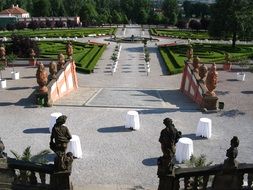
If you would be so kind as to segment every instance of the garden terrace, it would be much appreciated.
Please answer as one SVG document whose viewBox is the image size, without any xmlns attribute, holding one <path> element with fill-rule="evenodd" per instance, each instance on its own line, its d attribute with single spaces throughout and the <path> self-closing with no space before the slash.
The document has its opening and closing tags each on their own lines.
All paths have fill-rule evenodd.
<svg viewBox="0 0 253 190">
<path fill-rule="evenodd" d="M 12 32 L 14 31 L 8 32 L 10 31 L 2 32 L 0 33 L 0 37 L 10 37 L 14 34 L 16 34 L 29 37 L 31 38 L 38 37 L 40 38 L 44 37 L 49 38 L 68 37 L 87 37 L 88 35 L 95 34 L 98 36 L 99 35 L 111 35 L 115 33 L 115 28 L 78 28 L 74 29 L 39 29 L 35 30 L 27 29 L 16 31 Z"/>
<path fill-rule="evenodd" d="M 194 55 L 198 56 L 201 60 L 201 62 L 206 63 L 212 63 L 214 62 L 219 64 L 224 62 L 225 54 L 225 52 L 229 53 L 230 57 L 230 61 L 236 61 L 253 57 L 253 46 L 245 45 L 237 45 L 234 49 L 231 45 L 213 44 L 192 44 L 194 52 Z M 186 53 L 188 46 L 186 45 L 178 45 L 174 46 L 163 46 L 159 47 L 159 50 L 167 67 L 170 74 L 175 74 L 181 72 L 184 66 L 184 60 L 186 60 Z"/>
<path fill-rule="evenodd" d="M 73 42 L 73 53 L 74 51 L 73 58 L 76 63 L 77 69 L 84 72 L 89 73 L 93 72 L 94 69 L 99 59 L 104 51 L 106 47 L 106 45 L 88 44 L 77 42 Z M 66 50 L 65 45 L 66 47 L 66 42 L 47 41 L 48 42 L 42 41 L 44 42 L 39 42 L 40 54 L 40 58 L 52 59 L 56 59 L 58 54 L 61 53 L 65 53 Z"/>
</svg>

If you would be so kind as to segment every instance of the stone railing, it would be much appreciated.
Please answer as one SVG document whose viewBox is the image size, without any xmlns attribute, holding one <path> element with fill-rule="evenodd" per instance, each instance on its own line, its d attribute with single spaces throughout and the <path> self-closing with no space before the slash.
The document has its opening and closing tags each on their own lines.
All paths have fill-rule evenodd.
<svg viewBox="0 0 253 190">
<path fill-rule="evenodd" d="M 64 69 L 61 69 L 58 73 L 57 72 L 56 79 L 52 79 L 47 86 L 48 88 L 48 100 L 50 103 L 54 103 L 57 100 L 66 95 L 72 91 L 77 89 L 78 88 L 78 84 L 76 71 L 76 67 L 74 61 L 69 61 L 71 62 L 67 62 L 64 66 Z"/>
<path fill-rule="evenodd" d="M 223 170 L 223 164 L 216 165 L 212 166 L 201 167 L 191 168 L 180 168 L 174 169 L 173 174 L 168 175 L 165 177 L 163 182 L 160 179 L 159 190 L 168 190 L 191 189 L 195 190 L 200 189 L 229 190 L 249 189 L 253 189 L 252 187 L 253 175 L 253 164 L 248 164 L 242 163 L 238 165 L 238 168 L 234 168 Z M 247 185 L 244 185 L 244 179 L 247 183 Z"/>
<path fill-rule="evenodd" d="M 31 189 L 32 190 L 64 190 L 72 190 L 73 187 L 70 181 L 70 172 L 68 171 L 55 172 L 55 166 L 52 164 L 39 164 L 26 161 L 18 160 L 11 158 L 0 158 L 0 189 L 4 189 L 6 190 L 10 189 L 27 190 Z"/>
<path fill-rule="evenodd" d="M 230 142 L 230 148 L 226 150 L 226 158 L 223 164 L 219 164 L 211 166 L 205 166 L 205 161 L 203 160 L 198 161 L 198 165 L 202 161 L 202 167 L 188 168 L 182 168 L 179 164 L 176 169 L 172 160 L 172 154 L 169 156 L 165 154 L 170 148 L 162 144 L 163 156 L 158 159 L 158 169 L 157 174 L 159 178 L 159 185 L 158 190 L 178 190 L 182 189 L 189 190 L 187 189 L 196 190 L 204 190 L 208 189 L 217 190 L 231 190 L 252 189 L 253 175 L 253 164 L 239 163 L 236 159 L 238 152 L 239 141 L 238 137 L 234 136 Z M 194 161 L 191 161 L 193 165 L 195 165 Z M 173 154 L 175 155 L 174 150 Z"/>
</svg>

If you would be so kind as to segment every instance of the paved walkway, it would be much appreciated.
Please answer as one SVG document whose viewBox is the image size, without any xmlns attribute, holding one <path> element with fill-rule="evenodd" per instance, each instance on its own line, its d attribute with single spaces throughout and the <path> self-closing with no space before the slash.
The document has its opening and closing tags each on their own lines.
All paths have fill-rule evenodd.
<svg viewBox="0 0 253 190">
<path fill-rule="evenodd" d="M 151 57 L 151 73 L 147 76 L 143 69 L 142 44 L 132 44 L 122 43 L 122 49 L 117 72 L 113 75 L 108 71 L 111 63 L 110 57 L 116 44 L 111 43 L 99 61 L 94 73 L 89 75 L 78 73 L 79 90 L 58 102 L 52 108 L 37 108 L 32 103 L 32 94 L 37 85 L 35 77 L 36 69 L 31 67 L 17 67 L 16 70 L 20 71 L 21 79 L 15 81 L 10 79 L 10 67 L 3 72 L 8 84 L 8 89 L 0 89 L 0 117 L 1 137 L 5 144 L 6 151 L 11 157 L 10 149 L 21 153 L 27 146 L 32 145 L 32 154 L 44 149 L 48 149 L 50 135 L 48 131 L 49 120 L 51 112 L 61 112 L 68 116 L 67 125 L 72 133 L 79 136 L 82 144 L 83 158 L 74 161 L 72 177 L 75 188 L 80 189 L 157 189 L 158 182 L 156 160 L 162 154 L 158 140 L 161 131 L 164 127 L 162 122 L 165 117 L 171 117 L 174 121 L 176 126 L 185 136 L 194 139 L 194 155 L 206 154 L 209 161 L 216 163 L 223 162 L 231 138 L 236 134 L 240 140 L 238 160 L 242 162 L 253 162 L 252 138 L 253 134 L 252 126 L 253 118 L 252 84 L 253 78 L 252 73 L 247 73 L 246 81 L 242 82 L 235 80 L 236 71 L 228 72 L 220 71 L 217 93 L 221 101 L 225 101 L 225 110 L 217 113 L 209 114 L 202 114 L 196 105 L 179 91 L 181 74 L 171 76 L 167 75 L 155 44 L 148 42 L 148 47 Z M 212 139 L 201 139 L 195 137 L 196 126 L 200 117 L 207 117 L 212 119 L 213 129 Z M 141 127 L 139 131 L 129 131 L 124 128 L 126 112 L 133 109 L 140 113 L 140 121 Z M 141 32 L 139 28 L 130 29 L 126 30 L 126 35 L 137 34 Z M 167 39 L 158 43 L 168 43 L 172 41 Z M 49 158 L 53 161 L 53 153 Z M 93 38 L 100 41 L 103 39 Z"/>
</svg>

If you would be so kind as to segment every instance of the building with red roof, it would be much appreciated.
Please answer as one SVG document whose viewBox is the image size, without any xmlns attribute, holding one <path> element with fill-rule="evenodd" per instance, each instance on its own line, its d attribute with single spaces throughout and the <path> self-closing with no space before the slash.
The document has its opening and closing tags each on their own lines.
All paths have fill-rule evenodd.
<svg viewBox="0 0 253 190">
<path fill-rule="evenodd" d="M 14 16 L 18 18 L 29 18 L 30 16 L 28 12 L 18 6 L 19 5 L 14 6 L 16 5 L 12 5 L 12 7 L 4 10 L 0 12 L 0 17 L 12 17 Z"/>
</svg>

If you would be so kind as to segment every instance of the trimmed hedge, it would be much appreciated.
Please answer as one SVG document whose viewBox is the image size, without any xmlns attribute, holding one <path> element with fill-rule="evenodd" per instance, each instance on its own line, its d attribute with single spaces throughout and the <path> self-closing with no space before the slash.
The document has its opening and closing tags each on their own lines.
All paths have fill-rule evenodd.
<svg viewBox="0 0 253 190">
<path fill-rule="evenodd" d="M 38 29 L 36 30 L 26 29 L 12 32 L 6 31 L 0 33 L 0 37 L 10 37 L 14 34 L 16 33 L 19 35 L 26 36 L 32 38 L 36 37 L 43 38 L 43 37 L 52 38 L 65 37 L 63 38 L 70 37 L 81 37 L 86 36 L 86 37 L 90 34 L 103 34 L 110 35 L 115 34 L 116 28 L 80 28 L 68 29 L 64 28 L 60 29 L 55 28 L 53 29 Z"/>
<path fill-rule="evenodd" d="M 73 58 L 76 63 L 77 69 L 86 73 L 92 73 L 99 59 L 104 51 L 106 47 L 106 45 L 87 44 L 79 42 L 72 42 L 74 51 Z M 66 42 L 53 41 L 49 41 L 47 42 L 43 41 L 39 43 L 39 46 L 41 50 L 41 58 L 57 59 L 58 54 L 61 53 L 65 54 L 66 50 L 65 45 L 66 47 Z"/>
<path fill-rule="evenodd" d="M 174 74 L 181 73 L 183 71 L 184 65 L 181 64 L 177 62 L 177 61 L 174 57 L 174 56 L 168 47 L 159 47 L 159 51 L 166 65 L 169 72 L 169 74 Z"/>
<path fill-rule="evenodd" d="M 86 73 L 90 73 L 93 72 L 96 65 L 99 59 L 103 53 L 106 48 L 106 45 L 94 45 L 94 46 L 80 62 L 79 61 L 80 66 L 77 66 L 77 68 L 78 70 Z"/>
<path fill-rule="evenodd" d="M 225 52 L 229 53 L 231 62 L 246 59 L 253 57 L 253 46 L 247 45 L 237 45 L 236 48 L 232 48 L 231 45 L 215 44 L 192 44 L 194 52 L 194 55 L 198 56 L 201 60 L 201 62 L 208 63 L 224 63 L 225 56 Z M 160 47 L 159 46 L 159 51 L 165 63 L 170 74 L 174 74 L 182 72 L 184 66 L 184 62 L 187 58 L 186 57 L 187 45 L 176 45 L 178 46 Z"/>
</svg>

